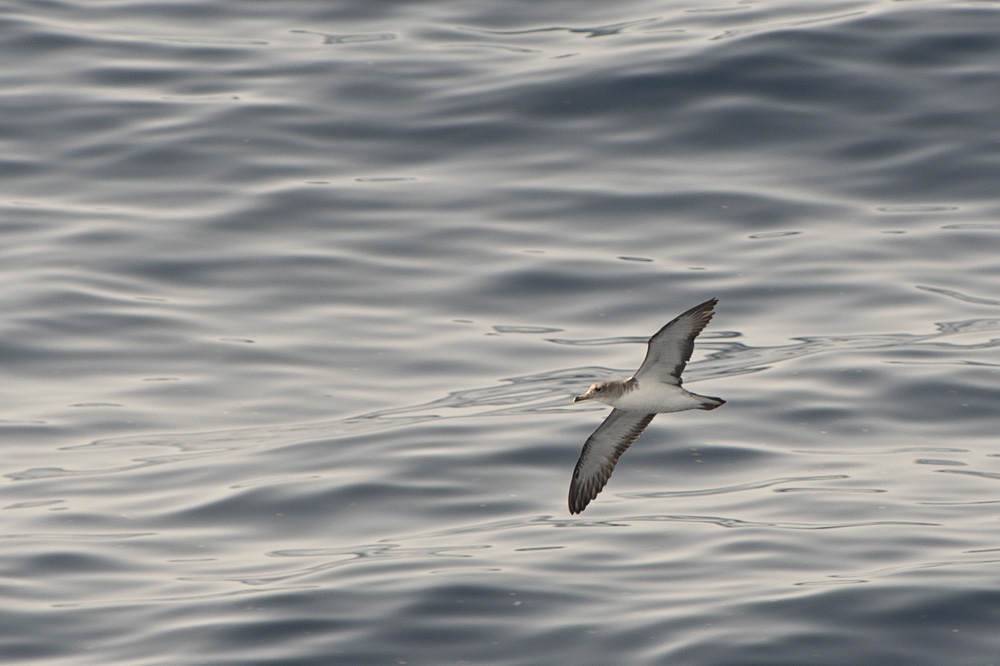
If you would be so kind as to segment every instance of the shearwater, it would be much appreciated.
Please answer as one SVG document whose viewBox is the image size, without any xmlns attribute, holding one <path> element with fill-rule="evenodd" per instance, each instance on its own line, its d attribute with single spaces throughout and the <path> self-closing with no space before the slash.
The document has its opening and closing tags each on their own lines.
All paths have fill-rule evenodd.
<svg viewBox="0 0 1000 666">
<path fill-rule="evenodd" d="M 694 340 L 711 320 L 717 299 L 713 298 L 676 317 L 649 339 L 646 358 L 631 378 L 593 383 L 585 393 L 574 398 L 574 403 L 587 400 L 594 400 L 613 406 L 613 411 L 586 441 L 574 470 L 569 492 L 569 509 L 572 514 L 580 513 L 604 488 L 620 457 L 641 434 L 657 413 L 668 413 L 693 409 L 712 410 L 726 403 L 723 399 L 693 394 L 682 388 L 681 375 L 693 351 Z"/>
</svg>

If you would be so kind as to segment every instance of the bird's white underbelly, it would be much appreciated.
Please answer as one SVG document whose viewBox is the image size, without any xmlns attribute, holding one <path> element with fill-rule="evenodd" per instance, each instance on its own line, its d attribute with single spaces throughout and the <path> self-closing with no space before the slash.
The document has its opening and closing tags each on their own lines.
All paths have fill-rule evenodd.
<svg viewBox="0 0 1000 666">
<path fill-rule="evenodd" d="M 656 382 L 647 382 L 621 396 L 614 404 L 615 408 L 646 413 L 661 413 L 681 411 L 698 408 L 704 401 L 695 397 L 680 387 Z"/>
</svg>

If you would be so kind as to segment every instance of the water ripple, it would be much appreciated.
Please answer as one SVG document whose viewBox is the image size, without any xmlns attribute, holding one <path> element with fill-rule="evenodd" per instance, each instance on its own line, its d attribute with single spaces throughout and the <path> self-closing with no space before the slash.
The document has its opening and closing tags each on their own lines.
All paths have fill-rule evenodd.
<svg viewBox="0 0 1000 666">
<path fill-rule="evenodd" d="M 133 464 L 100 470 L 70 470 L 59 468 L 38 468 L 6 473 L 5 477 L 17 480 L 58 476 L 115 473 L 152 465 L 161 465 L 241 450 L 249 440 L 256 446 L 290 444 L 317 437 L 351 436 L 388 429 L 459 418 L 489 417 L 584 411 L 572 406 L 572 398 L 594 382 L 622 376 L 626 371 L 594 366 L 583 366 L 509 378 L 497 386 L 458 390 L 424 403 L 369 412 L 341 419 L 268 428 L 240 429 L 198 433 L 111 438 L 65 448 L 71 450 L 143 447 L 165 447 L 178 449 L 181 453 L 133 459 Z M 699 347 L 716 349 L 703 359 L 689 364 L 685 374 L 686 383 L 760 372 L 784 362 L 813 355 L 863 350 L 896 350 L 915 351 L 932 348 L 946 349 L 958 353 L 968 350 L 997 348 L 1000 344 L 1000 339 L 984 343 L 955 343 L 945 341 L 949 337 L 962 334 L 1000 331 L 1000 319 L 986 318 L 938 323 L 938 333 L 924 334 L 905 333 L 799 337 L 793 344 L 757 347 L 709 336 Z M 630 343 L 645 344 L 646 338 L 623 337 L 582 341 L 554 339 L 548 341 L 562 345 L 592 344 L 597 346 Z M 726 333 L 725 338 L 740 334 Z M 936 448 L 920 450 L 954 450 Z"/>
</svg>

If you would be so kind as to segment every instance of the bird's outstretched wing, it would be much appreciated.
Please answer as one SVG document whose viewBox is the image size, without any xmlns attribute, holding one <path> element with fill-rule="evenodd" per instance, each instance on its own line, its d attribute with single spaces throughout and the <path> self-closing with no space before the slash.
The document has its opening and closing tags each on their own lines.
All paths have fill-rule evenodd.
<svg viewBox="0 0 1000 666">
<path fill-rule="evenodd" d="M 640 380 L 647 378 L 660 382 L 680 386 L 682 373 L 693 352 L 694 340 L 710 321 L 714 313 L 713 308 L 717 303 L 717 299 L 713 298 L 686 311 L 661 328 L 649 341 L 646 357 L 634 376 Z"/>
<path fill-rule="evenodd" d="M 591 435 L 585 443 L 573 473 L 569 494 L 569 509 L 572 514 L 580 513 L 601 491 L 610 477 L 619 458 L 639 436 L 653 419 L 655 414 L 614 409 L 606 419 Z"/>
</svg>

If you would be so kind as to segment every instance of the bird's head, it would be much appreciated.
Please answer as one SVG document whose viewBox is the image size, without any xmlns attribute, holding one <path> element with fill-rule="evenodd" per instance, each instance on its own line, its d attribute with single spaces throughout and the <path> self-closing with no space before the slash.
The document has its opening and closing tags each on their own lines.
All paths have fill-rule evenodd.
<svg viewBox="0 0 1000 666">
<path fill-rule="evenodd" d="M 607 381 L 601 381 L 591 385 L 585 393 L 575 397 L 573 402 L 575 403 L 587 400 L 594 400 L 608 404 L 611 404 L 622 392 L 618 383 Z"/>
</svg>

